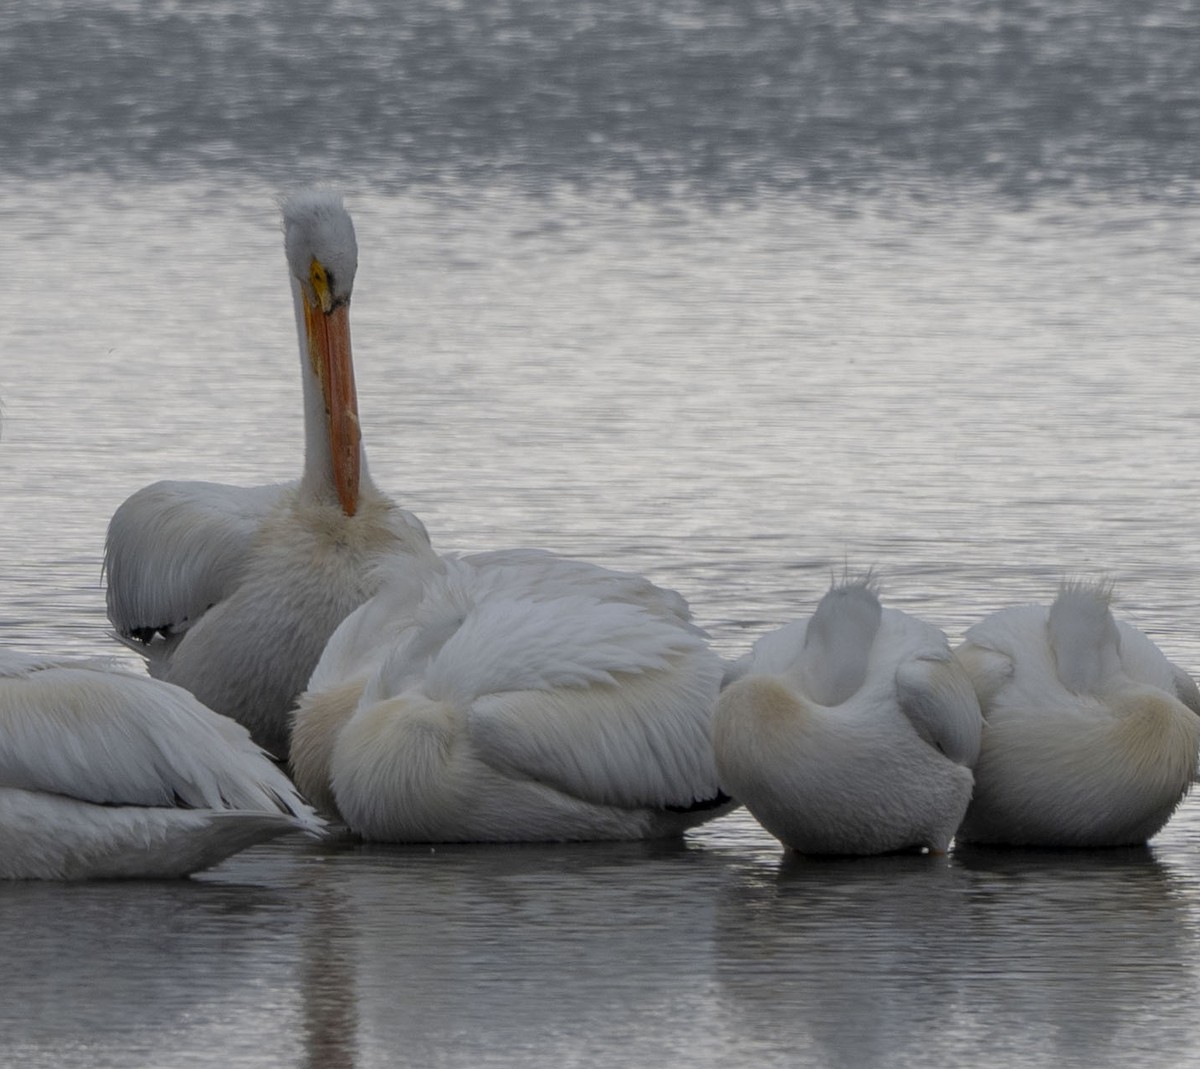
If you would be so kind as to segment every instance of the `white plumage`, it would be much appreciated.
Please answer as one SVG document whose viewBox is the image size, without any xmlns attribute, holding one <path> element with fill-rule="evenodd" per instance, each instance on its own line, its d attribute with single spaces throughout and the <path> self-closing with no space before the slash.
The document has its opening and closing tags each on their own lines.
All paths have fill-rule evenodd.
<svg viewBox="0 0 1200 1069">
<path fill-rule="evenodd" d="M 348 307 L 357 266 L 357 245 L 352 223 L 336 194 L 319 191 L 300 194 L 283 202 L 285 248 L 291 273 L 304 388 L 306 451 L 303 477 L 298 483 L 247 488 L 202 482 L 159 482 L 136 492 L 116 510 L 109 527 L 106 548 L 108 614 L 120 637 L 147 656 L 152 675 L 188 688 L 210 707 L 247 725 L 257 742 L 281 758 L 288 754 L 287 715 L 338 622 L 374 592 L 374 565 L 390 554 L 406 554 L 432 562 L 436 559 L 422 524 L 373 487 L 362 455 L 349 338 Z"/>
<path fill-rule="evenodd" d="M 337 197 L 317 192 L 284 203 L 285 242 L 297 309 L 306 402 L 306 466 L 299 485 L 246 489 L 209 484 L 159 483 L 135 494 L 113 515 L 106 554 L 110 618 L 129 643 L 145 643 L 152 673 L 189 688 L 208 704 L 246 724 L 260 743 L 282 757 L 290 748 L 288 709 L 310 676 L 309 692 L 296 723 L 295 771 L 319 800 L 371 838 L 569 839 L 671 834 L 729 807 L 717 788 L 708 733 L 722 666 L 690 621 L 682 598 L 638 578 L 522 550 L 443 561 L 431 549 L 423 527 L 373 488 L 361 460 L 346 314 L 358 255 L 352 223 Z M 387 592 L 364 604 L 387 573 L 392 577 Z"/>
<path fill-rule="evenodd" d="M 972 679 L 986 719 L 982 748 L 976 768 L 976 792 L 959 835 L 963 841 L 1058 847 L 1095 847 L 1144 843 L 1163 826 L 1183 797 L 1195 775 L 1200 744 L 1200 706 L 1193 681 L 1165 657 L 1144 633 L 1111 615 L 1109 589 L 1101 584 L 1065 584 L 1051 607 L 1031 605 L 1005 609 L 972 626 L 956 654 Z"/>
<path fill-rule="evenodd" d="M 290 783 L 237 723 L 212 712 L 179 687 L 92 663 L 54 660 L 0 650 L 0 879 L 78 879 L 108 877 L 175 877 L 207 868 L 245 847 L 293 831 L 318 832 L 323 824 Z"/>
<path fill-rule="evenodd" d="M 917 848 L 946 852 L 971 796 L 971 765 L 977 756 L 981 729 L 980 711 L 967 678 L 954 661 L 941 631 L 897 610 L 883 609 L 868 581 L 853 581 L 835 585 L 822 599 L 811 618 L 791 623 L 759 640 L 737 679 L 722 692 L 713 729 L 720 782 L 774 835 L 790 848 L 808 854 L 870 854 Z"/>
<path fill-rule="evenodd" d="M 365 838 L 390 841 L 553 840 L 640 838 L 673 835 L 733 807 L 719 790 L 711 749 L 711 717 L 723 668 L 677 596 L 640 578 L 535 551 L 520 550 L 444 559 L 438 574 L 422 578 L 414 609 L 414 568 L 401 564 L 386 587 L 347 619 L 331 639 L 295 717 L 293 761 L 298 785 Z"/>
</svg>

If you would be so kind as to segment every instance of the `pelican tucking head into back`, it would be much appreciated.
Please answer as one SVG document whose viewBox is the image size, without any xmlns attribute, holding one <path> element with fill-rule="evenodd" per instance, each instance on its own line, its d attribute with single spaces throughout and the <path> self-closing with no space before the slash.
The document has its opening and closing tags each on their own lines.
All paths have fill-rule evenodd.
<svg viewBox="0 0 1200 1069">
<path fill-rule="evenodd" d="M 971 627 L 955 654 L 971 678 L 986 719 L 974 793 L 959 838 L 974 843 L 1051 847 L 1101 847 L 1143 844 L 1166 823 L 1195 778 L 1200 737 L 1200 695 L 1187 673 L 1171 663 L 1144 633 L 1112 615 L 1109 584 L 1065 582 L 1051 607 L 1032 605 L 1003 609 Z"/>
<path fill-rule="evenodd" d="M 793 622 L 759 639 L 739 677 L 722 691 L 714 723 L 714 743 L 720 782 L 784 845 L 804 854 L 873 854 L 915 849 L 945 853 L 972 796 L 972 766 L 980 746 L 980 709 L 967 677 L 953 659 L 944 635 L 936 628 L 899 611 L 882 608 L 872 582 L 864 579 L 834 583 L 809 618 Z"/>
</svg>

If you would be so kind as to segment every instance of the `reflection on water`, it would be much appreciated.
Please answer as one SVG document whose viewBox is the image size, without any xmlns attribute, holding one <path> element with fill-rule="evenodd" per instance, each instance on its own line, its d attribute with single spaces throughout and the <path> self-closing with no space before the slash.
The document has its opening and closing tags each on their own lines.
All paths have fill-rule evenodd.
<svg viewBox="0 0 1200 1069">
<path fill-rule="evenodd" d="M 259 880 L 246 884 L 156 883 L 92 886 L 16 885 L 0 889 L 0 934 L 8 951 L 0 992 L 5 1008 L 3 1065 L 59 1065 L 204 1064 L 215 1051 L 227 1050 L 231 1064 L 247 1064 L 260 1053 L 264 1021 L 289 1017 L 290 985 L 274 983 L 270 975 L 281 967 L 280 950 L 298 931 L 286 898 Z M 297 1052 L 286 1027 L 279 1034 L 278 1049 L 290 1062 Z"/>
<path fill-rule="evenodd" d="M 304 1054 L 302 1064 L 308 1069 L 349 1069 L 359 1063 L 359 982 L 356 972 L 357 919 L 349 906 L 344 886 L 336 879 L 324 879 L 319 875 L 309 885 L 304 914 L 304 936 L 301 942 L 297 981 L 300 990 Z"/>
<path fill-rule="evenodd" d="M 255 850 L 188 884 L 0 888 L 0 936 L 22 949 L 0 982 L 8 1064 L 39 1066 L 201 1065 L 690 1066 L 1062 1066 L 1191 1064 L 1194 1047 L 1196 836 L 1152 850 L 1070 854 L 971 850 L 945 858 L 917 857 L 811 861 L 781 856 L 744 815 L 732 815 L 683 844 L 616 844 L 471 848 L 277 844 Z"/>
<path fill-rule="evenodd" d="M 161 4 L 56 0 L 0 10 L 0 221 L 8 251 L 0 381 L 5 416 L 0 454 L 3 641 L 40 651 L 131 657 L 107 638 L 99 569 L 106 520 L 125 495 L 159 477 L 254 483 L 295 477 L 302 447 L 293 319 L 272 199 L 279 188 L 320 176 L 348 185 L 362 245 L 353 316 L 360 400 L 374 479 L 422 517 L 444 550 L 535 544 L 643 573 L 683 591 L 725 654 L 814 606 L 833 570 L 875 566 L 887 601 L 959 635 L 1001 605 L 1049 598 L 1062 575 L 1112 577 L 1119 609 L 1180 663 L 1200 670 L 1200 545 L 1192 510 L 1200 444 L 1196 428 L 1200 26 L 1177 0 L 1139 0 L 1105 14 L 1085 5 L 768 3 L 458 4 Z M 996 852 L 822 863 L 793 861 L 741 812 L 670 844 L 412 849 L 282 841 L 252 851 L 187 884 L 0 888 L 0 1063 L 31 1069 L 203 1066 L 1175 1066 L 1196 1062 L 1200 812 L 1192 798 L 1146 852 L 1094 854 Z"/>
<path fill-rule="evenodd" d="M 954 976 L 969 928 L 962 906 L 962 875 L 942 858 L 898 857 L 855 862 L 782 863 L 774 869 L 761 869 L 725 889 L 718 904 L 719 975 L 740 1028 L 776 1055 L 773 1064 L 788 1064 L 780 1055 L 798 1040 L 809 1064 L 868 1066 L 903 1065 L 915 1057 L 920 1064 L 962 1035 L 963 1021 L 952 1020 L 959 989 Z"/>
<path fill-rule="evenodd" d="M 639 844 L 606 848 L 544 848 L 371 852 L 369 863 L 359 869 L 348 904 L 373 937 L 358 943 L 355 958 L 362 1011 L 359 1040 L 363 1052 L 408 1049 L 416 1064 L 433 1060 L 447 1037 L 452 1035 L 458 1064 L 507 1064 L 535 1054 L 544 1064 L 568 1064 L 590 1046 L 601 1063 L 622 1049 L 633 1064 L 655 1064 L 671 1053 L 679 1020 L 702 1009 L 704 998 L 679 983 L 680 977 L 710 972 L 711 898 L 689 895 L 711 860 L 677 845 Z M 654 887 L 653 910 L 646 910 L 645 887 Z M 369 997 L 390 990 L 395 1001 Z"/>
<path fill-rule="evenodd" d="M 978 1012 L 990 1020 L 989 1035 L 1022 1027 L 1042 1037 L 1055 1057 L 1092 1065 L 1115 1046 L 1135 1050 L 1154 1037 L 1158 1056 L 1167 1064 L 1188 1060 L 1193 1044 L 1169 1027 L 1171 1019 L 1197 1000 L 1197 984 L 1190 965 L 1195 956 L 1195 932 L 1189 922 L 1189 904 L 1181 883 L 1147 851 L 1121 851 L 1051 859 L 1020 853 L 977 854 L 973 851 L 957 858 L 980 882 L 973 918 L 974 936 L 984 946 L 1006 945 L 1003 957 L 983 973 Z"/>
<path fill-rule="evenodd" d="M 783 1005 L 788 1005 L 787 1034 L 804 1036 L 815 1064 L 869 1066 L 980 1064 L 980 1051 L 990 1052 L 987 1064 L 1106 1065 L 1113 1050 L 1155 1051 L 1154 1065 L 1188 1062 L 1194 1043 L 1169 1023 L 1197 998 L 1197 983 L 1190 965 L 1196 947 L 1187 898 L 1171 871 L 1148 850 L 1072 854 L 972 851 L 946 859 L 911 857 L 828 862 L 784 861 L 775 872 L 758 871 L 723 893 L 718 911 L 719 975 L 737 1003 L 739 1019 L 753 1031 L 781 1030 Z"/>
</svg>

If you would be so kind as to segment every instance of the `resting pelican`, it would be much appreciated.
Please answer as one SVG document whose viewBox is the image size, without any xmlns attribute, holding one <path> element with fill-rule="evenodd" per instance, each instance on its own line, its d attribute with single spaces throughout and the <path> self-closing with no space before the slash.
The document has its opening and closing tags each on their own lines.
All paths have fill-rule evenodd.
<svg viewBox="0 0 1200 1069">
<path fill-rule="evenodd" d="M 956 654 L 972 679 L 983 711 L 985 724 L 974 797 L 959 834 L 961 841 L 1049 847 L 1098 847 L 1143 844 L 1165 824 L 1195 777 L 1200 739 L 1200 695 L 1187 673 L 1171 664 L 1147 636 L 1110 613 L 1111 588 L 1105 584 L 1066 583 L 1049 609 L 1034 605 L 1003 609 L 970 628 Z"/>
<path fill-rule="evenodd" d="M 784 845 L 804 854 L 873 854 L 923 848 L 939 854 L 946 852 L 972 795 L 972 765 L 978 753 L 982 725 L 978 703 L 941 630 L 896 610 L 883 609 L 868 579 L 836 583 L 823 597 L 811 618 L 790 623 L 758 640 L 743 674 L 722 692 L 714 722 L 716 761 L 722 784 Z"/>
<path fill-rule="evenodd" d="M 366 838 L 387 841 L 547 841 L 670 837 L 734 807 L 718 787 L 709 728 L 723 668 L 678 596 L 641 578 L 527 549 L 444 559 L 438 573 L 429 577 L 400 561 L 389 584 L 346 619 L 332 637 L 295 712 L 292 755 L 294 776 L 317 805 Z"/>
<path fill-rule="evenodd" d="M 424 525 L 374 487 L 362 454 L 351 354 L 348 311 L 357 264 L 357 244 L 351 219 L 336 193 L 311 191 L 295 195 L 282 204 L 286 256 L 291 274 L 302 367 L 306 449 L 303 475 L 298 483 L 245 488 L 202 482 L 157 482 L 135 493 L 118 508 L 109 526 L 105 557 L 108 615 L 120 637 L 146 654 L 151 674 L 192 691 L 203 703 L 248 727 L 257 743 L 281 759 L 288 755 L 288 714 L 338 622 L 374 592 L 373 565 L 391 553 L 436 562 Z"/>
<path fill-rule="evenodd" d="M 297 830 L 318 833 L 323 823 L 240 725 L 207 709 L 180 687 L 90 663 L 47 659 L 0 650 L 0 879 L 158 878 L 183 876 L 213 865 L 245 847 Z"/>
</svg>

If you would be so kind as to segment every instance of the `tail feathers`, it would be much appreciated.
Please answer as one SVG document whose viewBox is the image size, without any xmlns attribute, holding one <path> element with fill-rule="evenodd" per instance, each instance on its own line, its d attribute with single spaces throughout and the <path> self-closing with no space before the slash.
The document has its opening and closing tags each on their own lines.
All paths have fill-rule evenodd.
<svg viewBox="0 0 1200 1069">
<path fill-rule="evenodd" d="M 64 859 L 62 879 L 155 879 L 184 877 L 210 868 L 248 848 L 294 832 L 313 830 L 303 821 L 282 814 L 219 810 L 210 811 L 148 810 L 142 812 L 161 818 L 141 827 L 133 824 L 124 835 L 114 835 L 107 848 L 96 852 L 81 851 Z M 191 816 L 191 820 L 172 819 L 184 815 Z"/>
<path fill-rule="evenodd" d="M 279 813 L 259 813 L 232 811 L 216 811 L 205 815 L 207 819 L 205 826 L 192 836 L 182 837 L 178 844 L 173 844 L 171 852 L 183 862 L 184 874 L 202 871 L 252 846 L 267 842 L 285 835 L 301 832 L 311 836 L 318 836 L 325 824 L 316 817 L 294 817 Z"/>
<path fill-rule="evenodd" d="M 80 880 L 113 878 L 140 879 L 178 878 L 207 869 L 246 848 L 292 832 L 311 831 L 311 822 L 277 812 L 184 809 L 167 807 L 97 805 L 55 794 L 0 787 L 0 879 Z"/>
</svg>

